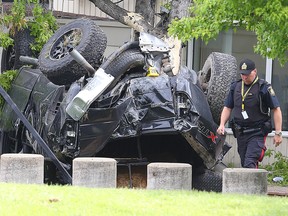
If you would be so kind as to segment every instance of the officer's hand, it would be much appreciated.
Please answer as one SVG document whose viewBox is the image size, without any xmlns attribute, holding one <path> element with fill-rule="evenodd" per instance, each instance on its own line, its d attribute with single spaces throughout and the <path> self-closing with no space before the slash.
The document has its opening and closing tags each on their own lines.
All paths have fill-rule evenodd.
<svg viewBox="0 0 288 216">
<path fill-rule="evenodd" d="M 282 142 L 282 136 L 274 135 L 273 142 L 276 147 L 280 145 Z"/>
<path fill-rule="evenodd" d="M 220 125 L 217 130 L 217 133 L 221 135 L 224 135 L 225 133 L 225 126 Z"/>
</svg>

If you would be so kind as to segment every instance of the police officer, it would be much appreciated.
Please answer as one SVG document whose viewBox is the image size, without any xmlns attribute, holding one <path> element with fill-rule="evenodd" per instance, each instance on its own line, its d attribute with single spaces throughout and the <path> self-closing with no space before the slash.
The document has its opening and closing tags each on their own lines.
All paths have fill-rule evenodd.
<svg viewBox="0 0 288 216">
<path fill-rule="evenodd" d="M 219 127 L 216 131 L 220 134 L 224 134 L 226 122 L 230 119 L 230 115 L 232 115 L 232 123 L 231 125 L 234 135 L 237 139 L 238 147 L 238 151 L 241 161 L 242 167 L 249 168 L 258 168 L 258 162 L 261 162 L 264 156 L 266 149 L 265 141 L 268 133 L 272 131 L 270 111 L 272 110 L 275 130 L 274 140 L 273 141 L 276 147 L 282 143 L 282 114 L 279 102 L 271 85 L 257 76 L 257 70 L 253 61 L 249 59 L 245 59 L 240 62 L 240 69 L 241 79 L 232 83 L 229 93 L 225 101 L 223 110 L 221 114 L 221 118 Z"/>
</svg>

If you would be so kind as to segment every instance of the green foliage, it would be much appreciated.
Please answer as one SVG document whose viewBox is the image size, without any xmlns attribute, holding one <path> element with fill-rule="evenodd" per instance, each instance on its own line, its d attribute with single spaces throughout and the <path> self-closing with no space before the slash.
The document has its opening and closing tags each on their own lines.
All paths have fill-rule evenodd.
<svg viewBox="0 0 288 216">
<path fill-rule="evenodd" d="M 16 70 L 7 70 L 9 71 L 5 71 L 5 73 L 1 74 L 0 79 L 0 84 L 5 91 L 8 91 L 10 89 L 12 81 L 14 80 L 18 73 L 18 71 Z M 0 98 L 0 110 L 1 110 L 4 103 L 4 100 L 1 95 Z"/>
<path fill-rule="evenodd" d="M 36 4 L 33 9 L 33 14 L 34 20 L 33 20 L 28 23 L 29 28 L 31 31 L 31 35 L 35 37 L 35 44 L 31 44 L 31 49 L 35 51 L 39 51 L 41 50 L 43 46 L 53 34 L 58 27 L 56 23 L 56 19 L 55 18 L 52 14 L 51 12 L 45 12 L 43 8 L 38 4 Z"/>
<path fill-rule="evenodd" d="M 171 2 L 167 2 L 161 6 L 163 6 L 163 7 L 169 10 L 171 10 L 172 4 L 171 6 Z"/>
<path fill-rule="evenodd" d="M 35 37 L 35 43 L 30 45 L 32 50 L 38 52 L 42 49 L 43 46 L 52 35 L 57 28 L 56 20 L 51 11 L 47 11 L 43 9 L 43 7 L 39 4 L 38 0 L 14 0 L 10 13 L 5 15 L 0 18 L 0 24 L 6 26 L 10 31 L 6 33 L 0 32 L 0 46 L 6 48 L 10 45 L 13 45 L 13 39 L 9 37 L 14 35 L 16 31 L 19 31 L 26 28 L 29 28 L 31 32 L 31 35 Z M 27 17 L 26 14 L 27 9 L 31 10 L 32 14 L 32 17 Z"/>
<path fill-rule="evenodd" d="M 0 33 L 0 44 L 1 46 L 6 48 L 10 46 L 11 45 L 13 45 L 13 40 L 7 33 L 1 32 Z"/>
<path fill-rule="evenodd" d="M 175 36 L 176 36 L 184 42 L 193 37 L 197 39 L 200 38 L 206 42 L 216 37 L 222 31 L 232 29 L 236 32 L 238 28 L 243 28 L 249 31 L 255 32 L 257 39 L 257 43 L 254 48 L 255 52 L 265 57 L 268 57 L 273 59 L 278 58 L 279 62 L 283 64 L 288 61 L 287 51 L 288 49 L 288 18 L 288 4 L 287 0 L 214 0 L 194 0 L 191 9 L 192 17 L 184 18 L 180 20 L 174 20 L 169 27 L 169 34 Z"/>
<path fill-rule="evenodd" d="M 274 150 L 269 149 L 269 150 L 266 151 L 265 156 L 270 158 L 274 156 L 275 161 L 271 164 L 261 167 L 261 168 L 265 169 L 269 172 L 268 177 L 268 182 L 273 184 L 274 183 L 273 180 L 274 177 L 282 177 L 283 179 L 284 180 L 276 184 L 284 185 L 288 185 L 288 157 L 284 156 L 281 152 L 277 152 Z"/>
<path fill-rule="evenodd" d="M 227 164 L 227 167 L 230 168 L 235 168 L 235 164 L 231 162 Z"/>
</svg>

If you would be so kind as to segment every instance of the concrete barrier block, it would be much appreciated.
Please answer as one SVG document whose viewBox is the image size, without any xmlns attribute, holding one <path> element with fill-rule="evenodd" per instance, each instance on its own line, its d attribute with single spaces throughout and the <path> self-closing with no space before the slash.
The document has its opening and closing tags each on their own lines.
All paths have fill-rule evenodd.
<svg viewBox="0 0 288 216">
<path fill-rule="evenodd" d="M 191 190 L 192 188 L 192 167 L 190 164 L 180 163 L 150 163 L 147 167 L 147 189 L 154 189 L 177 190 Z"/>
<path fill-rule="evenodd" d="M 225 193 L 230 193 L 251 194 L 267 194 L 267 177 L 268 173 L 266 170 L 262 169 L 240 168 L 226 168 L 223 172 L 223 179 L 222 192 Z"/>
<path fill-rule="evenodd" d="M 72 178 L 72 185 L 77 186 L 82 186 L 96 188 L 116 188 L 117 184 L 117 163 L 115 159 L 109 158 L 86 157 L 81 157 L 73 159 Z"/>
<path fill-rule="evenodd" d="M 1 157 L 1 161 L 0 166 L 1 164 L 0 173 L 0 182 L 13 183 L 36 184 L 43 184 L 44 182 L 44 158 L 42 155 L 36 154 L 2 154 Z"/>
</svg>

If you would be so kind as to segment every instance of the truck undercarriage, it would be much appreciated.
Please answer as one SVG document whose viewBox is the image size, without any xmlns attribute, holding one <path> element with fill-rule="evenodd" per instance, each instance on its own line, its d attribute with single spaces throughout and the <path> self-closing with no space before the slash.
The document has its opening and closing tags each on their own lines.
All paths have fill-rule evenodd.
<svg viewBox="0 0 288 216">
<path fill-rule="evenodd" d="M 65 34 L 73 35 L 67 26 L 55 33 L 57 40 L 54 39 L 41 51 L 36 67 L 22 67 L 13 83 L 9 93 L 12 103 L 5 103 L 2 111 L 1 126 L 1 153 L 33 153 L 45 155 L 50 166 L 46 182 L 58 182 L 69 183 L 72 162 L 75 157 L 110 157 L 116 159 L 120 170 L 127 169 L 129 176 L 129 185 L 132 186 L 132 167 L 140 167 L 152 162 L 179 162 L 192 164 L 193 170 L 193 181 L 211 185 L 211 179 L 222 179 L 215 167 L 223 166 L 222 159 L 230 148 L 224 137 L 216 134 L 218 119 L 217 114 L 223 103 L 224 97 L 229 87 L 231 81 L 235 79 L 236 73 L 236 65 L 234 57 L 220 53 L 212 53 L 207 62 L 206 69 L 198 73 L 183 66 L 176 75 L 172 75 L 169 66 L 169 47 L 147 34 L 143 34 L 141 38 L 150 38 L 157 48 L 141 44 L 141 40 L 127 44 L 99 64 L 99 53 L 95 64 L 91 65 L 79 51 L 79 47 L 69 43 L 64 56 L 55 58 L 55 51 L 59 52 L 59 44 Z M 48 60 L 59 65 L 65 63 L 60 71 L 55 71 L 53 65 L 48 67 Z M 203 179 L 204 175 L 209 176 L 210 181 L 205 183 Z M 220 65 L 226 64 L 224 68 L 218 67 L 218 59 L 221 59 Z M 209 190 L 220 190 L 219 185 Z M 14 107 L 20 111 L 16 116 Z M 81 32 L 81 28 L 77 26 L 77 31 Z M 60 177 L 55 177 L 60 170 Z M 76 22 L 93 22 L 84 20 Z M 76 24 L 72 24 L 72 32 Z M 85 30 L 80 35 L 85 35 Z M 76 52 L 76 57 L 71 54 Z"/>
</svg>

